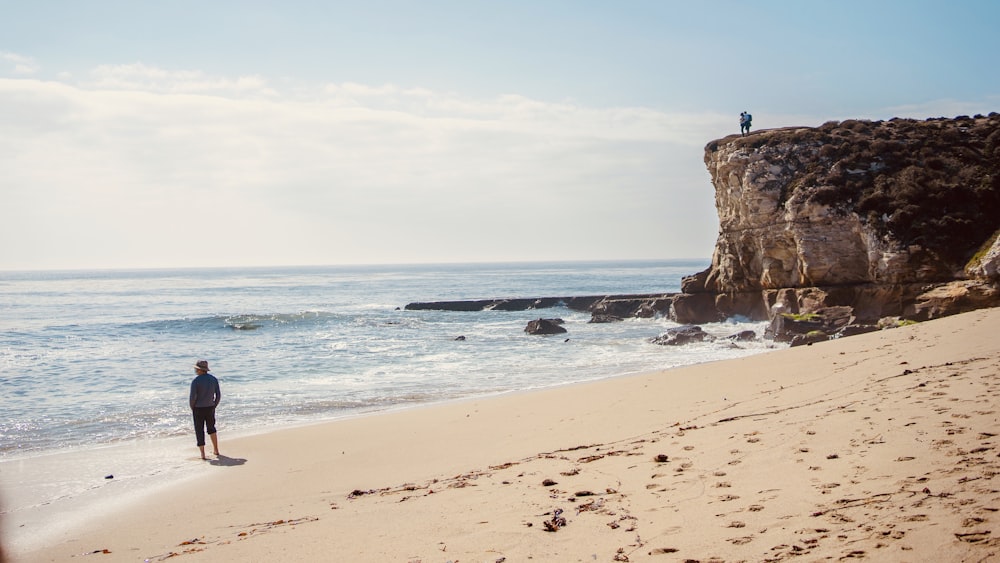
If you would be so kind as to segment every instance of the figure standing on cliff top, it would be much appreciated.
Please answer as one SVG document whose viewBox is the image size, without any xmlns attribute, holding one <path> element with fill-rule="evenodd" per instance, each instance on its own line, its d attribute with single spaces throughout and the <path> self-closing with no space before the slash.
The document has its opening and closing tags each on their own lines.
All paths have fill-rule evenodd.
<svg viewBox="0 0 1000 563">
<path fill-rule="evenodd" d="M 741 136 L 745 136 L 750 133 L 752 115 L 745 111 L 740 113 L 740 122 Z"/>
</svg>

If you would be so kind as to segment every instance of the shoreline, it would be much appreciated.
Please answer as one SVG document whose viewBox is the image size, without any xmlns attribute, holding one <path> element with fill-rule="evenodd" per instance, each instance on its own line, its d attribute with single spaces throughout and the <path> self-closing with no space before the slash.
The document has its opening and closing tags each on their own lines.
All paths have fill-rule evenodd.
<svg viewBox="0 0 1000 563">
<path fill-rule="evenodd" d="M 198 456 L 177 455 L 194 449 L 192 435 L 159 437 L 28 453 L 0 461 L 0 479 L 7 482 L 0 490 L 0 505 L 9 528 L 40 528 L 28 537 L 11 538 L 7 529 L 8 549 L 28 553 L 42 549 L 48 540 L 62 534 L 73 533 L 88 518 L 85 509 L 120 512 L 152 496 L 156 491 L 178 486 L 186 480 L 199 478 Z M 278 430 L 259 425 L 230 432 L 219 426 L 227 441 L 248 439 L 275 432 L 284 432 L 364 418 L 523 395 L 640 376 L 650 376 L 697 365 L 729 361 L 713 359 L 695 364 L 607 376 L 583 381 L 570 381 L 531 388 L 500 390 L 427 402 L 404 403 L 359 409 L 326 418 L 301 420 L 285 424 Z M 71 481 L 76 485 L 73 491 L 61 490 L 58 497 L 39 498 L 25 490 L 26 486 L 38 488 Z M 209 465 L 241 464 L 243 460 L 228 458 L 221 460 L 210 456 Z M 57 468 L 71 466 L 78 477 L 69 477 Z M 25 496 L 30 497 L 30 503 L 19 502 Z M 106 487 L 113 490 L 100 491 Z"/>
<path fill-rule="evenodd" d="M 549 378 L 516 387 L 486 385 L 476 390 L 463 389 L 449 392 L 442 398 L 427 399 L 428 393 L 414 397 L 393 397 L 394 401 L 370 402 L 361 406 L 338 407 L 339 411 L 331 413 L 327 410 L 312 410 L 305 414 L 280 414 L 269 418 L 257 416 L 248 423 L 237 413 L 228 412 L 226 418 L 246 425 L 237 430 L 239 436 L 272 431 L 274 426 L 289 427 L 324 423 L 352 417 L 434 405 L 455 401 L 471 400 L 513 393 L 530 392 L 565 386 L 671 370 L 686 366 L 727 360 L 735 357 L 765 353 L 787 347 L 787 343 L 777 343 L 761 337 L 751 343 L 741 343 L 739 355 L 726 356 L 726 351 L 707 349 L 701 343 L 674 347 L 646 346 L 647 342 L 661 331 L 649 331 L 641 346 L 646 350 L 663 349 L 676 354 L 659 361 L 673 365 L 666 367 L 616 365 L 612 367 L 598 363 L 592 372 L 565 376 L 566 369 L 559 369 L 559 378 Z M 132 444 L 171 440 L 191 437 L 189 413 L 173 410 L 170 417 L 183 420 L 182 429 L 162 434 L 131 437 L 96 443 L 78 441 L 45 446 L 28 450 L 16 449 L 0 455 L 0 468 L 6 463 L 27 461 L 34 458 L 79 453 L 107 448 L 126 447 Z M 729 322 L 718 322 L 718 327 L 709 329 L 716 340 L 725 342 L 723 335 L 732 335 L 741 328 L 728 328 Z M 525 336 L 526 341 L 564 340 L 558 335 Z M 227 396 L 231 397 L 233 392 L 226 379 L 220 379 L 228 388 Z M 610 350 L 613 346 L 612 340 L 599 343 Z M 763 332 L 766 323 L 751 323 L 759 326 L 753 328 Z M 226 411 L 234 408 L 231 400 L 226 400 Z M 186 382 L 182 393 L 186 393 L 187 380 L 186 373 L 182 378 Z M 620 354 L 616 350 L 608 355 Z M 706 353 L 710 356 L 700 360 Z M 733 323 L 738 327 L 746 326 Z"/>
<path fill-rule="evenodd" d="M 83 527 L 66 531 L 43 549 L 13 552 L 5 542 L 10 561 L 65 561 L 94 552 L 107 561 L 160 561 L 182 555 L 184 561 L 235 560 L 467 561 L 526 560 L 672 561 L 694 559 L 749 560 L 859 556 L 905 560 L 979 560 L 1000 554 L 1000 530 L 991 530 L 1000 502 L 993 475 L 999 474 L 997 397 L 1000 393 L 1000 309 L 986 309 L 929 322 L 807 346 L 649 373 L 362 415 L 241 437 L 219 436 L 224 459 L 200 466 L 198 478 L 150 494 L 132 506 L 96 512 Z M 175 455 L 197 457 L 194 446 Z"/>
</svg>

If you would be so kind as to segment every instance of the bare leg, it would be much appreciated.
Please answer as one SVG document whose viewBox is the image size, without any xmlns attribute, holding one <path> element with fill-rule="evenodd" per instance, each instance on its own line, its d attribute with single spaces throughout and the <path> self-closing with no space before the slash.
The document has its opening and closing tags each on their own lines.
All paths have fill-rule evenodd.
<svg viewBox="0 0 1000 563">
<path fill-rule="evenodd" d="M 199 446 L 201 457 L 203 460 L 207 458 L 205 454 L 205 447 L 203 446 Z"/>
<path fill-rule="evenodd" d="M 217 433 L 213 433 L 209 435 L 213 446 L 214 454 L 216 456 L 220 455 L 218 444 L 218 442 Z"/>
</svg>

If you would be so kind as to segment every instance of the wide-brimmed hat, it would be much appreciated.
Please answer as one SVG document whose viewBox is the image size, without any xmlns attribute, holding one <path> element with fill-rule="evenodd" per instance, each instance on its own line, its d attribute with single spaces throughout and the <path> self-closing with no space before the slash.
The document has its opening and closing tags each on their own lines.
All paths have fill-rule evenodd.
<svg viewBox="0 0 1000 563">
<path fill-rule="evenodd" d="M 207 372 L 210 371 L 207 360 L 198 360 L 194 366 L 196 368 Z"/>
</svg>

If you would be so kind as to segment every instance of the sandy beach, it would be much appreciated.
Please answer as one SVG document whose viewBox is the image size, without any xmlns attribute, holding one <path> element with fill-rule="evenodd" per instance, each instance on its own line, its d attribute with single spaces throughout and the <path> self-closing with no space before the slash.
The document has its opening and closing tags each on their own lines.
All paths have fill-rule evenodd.
<svg viewBox="0 0 1000 563">
<path fill-rule="evenodd" d="M 201 466 L 195 477 L 124 506 L 91 514 L 86 524 L 67 531 L 41 551 L 7 553 L 8 561 L 293 561 L 398 562 L 753 561 L 866 559 L 876 561 L 987 561 L 1000 559 L 1000 479 L 1000 309 L 988 309 L 895 329 L 739 359 L 579 385 L 397 411 L 233 439 L 220 433 L 223 457 L 202 463 L 193 444 L 176 453 Z"/>
</svg>

